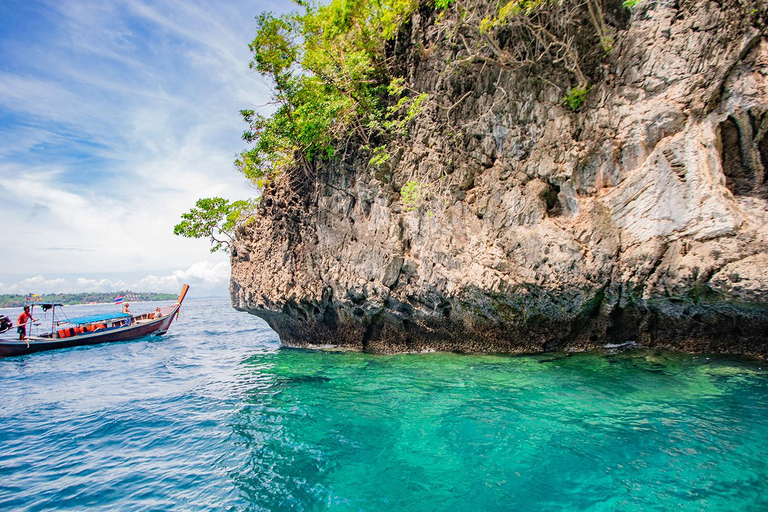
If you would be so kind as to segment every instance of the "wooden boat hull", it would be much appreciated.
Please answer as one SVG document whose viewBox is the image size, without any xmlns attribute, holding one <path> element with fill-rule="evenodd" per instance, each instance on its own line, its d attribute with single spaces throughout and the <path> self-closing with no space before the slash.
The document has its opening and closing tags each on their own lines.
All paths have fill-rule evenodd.
<svg viewBox="0 0 768 512">
<path fill-rule="evenodd" d="M 4 337 L 0 339 L 0 357 L 7 357 L 23 355 L 42 351 L 73 347 L 75 346 L 92 345 L 113 342 L 129 341 L 152 336 L 160 336 L 167 332 L 177 315 L 188 287 L 185 285 L 178 302 L 170 313 L 160 318 L 132 324 L 128 326 L 82 334 L 65 338 L 43 337 L 29 336 L 29 347 L 26 341 Z"/>
</svg>

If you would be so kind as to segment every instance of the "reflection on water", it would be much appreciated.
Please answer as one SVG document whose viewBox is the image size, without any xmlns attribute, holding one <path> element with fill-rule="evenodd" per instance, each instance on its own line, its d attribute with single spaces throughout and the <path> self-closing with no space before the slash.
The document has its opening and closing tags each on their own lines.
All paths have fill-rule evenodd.
<svg viewBox="0 0 768 512">
<path fill-rule="evenodd" d="M 167 337 L 38 354 L 0 361 L 0 386 L 4 403 L 0 415 L 0 509 L 28 510 L 100 508 L 115 509 L 338 510 L 724 510 L 767 509 L 768 378 L 760 363 L 747 360 L 641 352 L 516 357 L 439 354 L 386 356 L 280 349 L 275 336 L 259 319 L 232 311 L 225 300 L 191 300 Z"/>
</svg>

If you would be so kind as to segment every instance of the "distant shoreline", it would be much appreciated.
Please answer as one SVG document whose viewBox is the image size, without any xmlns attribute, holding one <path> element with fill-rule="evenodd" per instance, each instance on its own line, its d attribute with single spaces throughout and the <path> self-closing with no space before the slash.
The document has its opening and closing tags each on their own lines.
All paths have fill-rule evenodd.
<svg viewBox="0 0 768 512">
<path fill-rule="evenodd" d="M 115 292 L 88 292 L 68 294 L 46 294 L 32 295 L 10 294 L 0 294 L 0 308 L 11 308 L 44 303 L 60 303 L 66 305 L 90 305 L 113 304 L 116 297 L 123 296 L 125 302 L 146 302 L 170 300 L 176 299 L 179 295 L 172 293 L 138 292 L 125 291 Z M 28 296 L 32 299 L 27 301 Z"/>
</svg>

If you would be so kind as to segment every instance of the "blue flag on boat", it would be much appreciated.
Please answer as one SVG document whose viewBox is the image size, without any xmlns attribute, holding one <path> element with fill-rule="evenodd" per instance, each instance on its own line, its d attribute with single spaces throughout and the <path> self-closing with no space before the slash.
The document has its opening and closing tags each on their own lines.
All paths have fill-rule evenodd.
<svg viewBox="0 0 768 512">
<path fill-rule="evenodd" d="M 119 295 L 114 299 L 114 303 L 117 304 L 122 304 L 123 302 L 123 295 Z"/>
</svg>

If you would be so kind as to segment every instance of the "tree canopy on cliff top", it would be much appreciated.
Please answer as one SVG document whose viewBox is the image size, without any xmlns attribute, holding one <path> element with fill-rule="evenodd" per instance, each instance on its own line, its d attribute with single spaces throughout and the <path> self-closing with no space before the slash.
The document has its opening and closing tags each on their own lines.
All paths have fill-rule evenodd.
<svg viewBox="0 0 768 512">
<path fill-rule="evenodd" d="M 235 165 L 251 180 L 261 187 L 276 171 L 296 168 L 313 175 L 314 159 L 331 157 L 338 141 L 355 133 L 365 142 L 373 131 L 384 128 L 392 95 L 403 95 L 403 89 L 391 87 L 392 78 L 384 50 L 385 43 L 396 35 L 402 24 L 407 21 L 419 4 L 418 0 L 334 0 L 326 5 L 297 2 L 305 10 L 280 16 L 264 13 L 257 17 L 257 34 L 250 46 L 253 56 L 250 66 L 266 78 L 274 88 L 273 104 L 277 110 L 268 118 L 250 109 L 240 112 L 248 125 L 242 139 L 254 145 L 239 155 Z M 408 109 L 404 102 L 398 106 Z"/>
<path fill-rule="evenodd" d="M 332 157 L 341 140 L 354 136 L 366 146 L 380 135 L 403 134 L 405 126 L 417 113 L 426 96 L 408 90 L 402 79 L 395 76 L 384 45 L 399 34 L 400 29 L 420 6 L 426 4 L 438 10 L 450 10 L 458 25 L 470 30 L 457 30 L 453 37 L 466 33 L 476 41 L 469 45 L 463 36 L 452 43 L 465 45 L 468 56 L 463 62 L 479 62 L 508 68 L 545 59 L 563 65 L 574 75 L 576 84 L 566 98 L 566 104 L 577 110 L 589 88 L 588 79 L 581 66 L 581 58 L 574 43 L 578 27 L 586 19 L 593 26 L 602 51 L 609 52 L 613 43 L 612 32 L 604 21 L 602 0 L 511 0 L 498 2 L 482 0 L 334 0 L 324 5 L 295 0 L 304 11 L 278 16 L 266 12 L 257 17 L 257 34 L 249 46 L 253 56 L 250 66 L 270 82 L 274 91 L 272 104 L 277 110 L 268 118 L 251 109 L 240 111 L 248 126 L 242 138 L 251 145 L 236 158 L 236 167 L 260 188 L 279 171 L 298 170 L 312 177 L 316 159 Z M 503 42 L 497 37 L 501 31 L 517 33 L 516 43 Z M 385 159 L 384 147 L 374 149 L 372 162 Z"/>
</svg>

